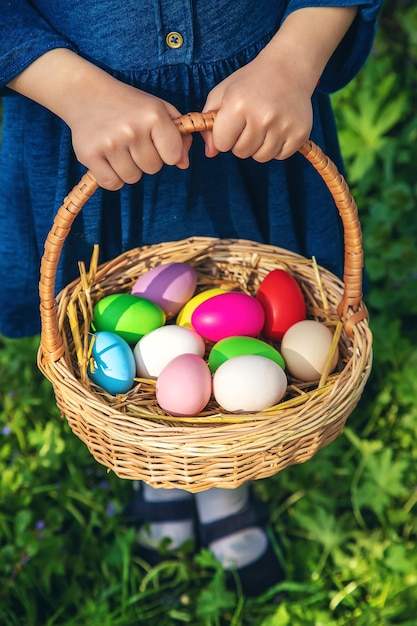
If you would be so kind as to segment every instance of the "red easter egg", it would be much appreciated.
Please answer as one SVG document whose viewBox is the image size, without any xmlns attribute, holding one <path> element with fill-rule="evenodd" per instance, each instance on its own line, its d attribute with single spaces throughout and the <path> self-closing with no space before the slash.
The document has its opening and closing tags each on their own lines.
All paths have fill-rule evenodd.
<svg viewBox="0 0 417 626">
<path fill-rule="evenodd" d="M 263 329 L 263 334 L 268 338 L 274 340 L 281 340 L 284 334 L 293 324 L 306 319 L 306 303 L 300 286 L 294 277 L 287 271 L 280 269 L 275 269 L 268 273 L 261 282 L 256 295 L 257 300 L 261 303 L 265 313 L 265 321 Z"/>
</svg>

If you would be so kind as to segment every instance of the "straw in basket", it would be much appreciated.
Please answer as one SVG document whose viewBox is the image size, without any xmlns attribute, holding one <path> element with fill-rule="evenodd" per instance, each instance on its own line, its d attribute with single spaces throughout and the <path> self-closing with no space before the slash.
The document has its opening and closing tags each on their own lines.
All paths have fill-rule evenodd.
<svg viewBox="0 0 417 626">
<path fill-rule="evenodd" d="M 234 488 L 250 480 L 268 477 L 291 465 L 307 461 L 321 448 L 329 444 L 342 432 L 345 422 L 359 401 L 371 370 L 372 338 L 362 297 L 362 240 L 356 205 L 345 181 L 335 166 L 313 142 L 307 141 L 299 150 L 321 176 L 330 192 L 342 218 L 345 241 L 344 282 L 311 260 L 281 248 L 240 239 L 218 239 L 198 237 L 133 249 L 100 266 L 93 260 L 90 269 L 55 296 L 56 271 L 63 246 L 74 220 L 99 185 L 89 171 L 66 198 L 58 211 L 47 239 L 41 267 L 40 288 L 42 333 L 38 362 L 40 369 L 53 386 L 58 407 L 73 431 L 87 446 L 95 459 L 122 478 L 141 480 L 156 488 L 181 488 L 194 493 L 213 487 Z M 198 277 L 198 290 L 219 286 L 233 287 L 253 295 L 264 277 L 276 267 L 289 271 L 301 286 L 307 303 L 308 317 L 321 321 L 333 329 L 340 356 L 336 373 L 325 372 L 319 383 L 301 385 L 291 380 L 287 394 L 279 404 L 257 414 L 233 414 L 222 411 L 213 399 L 200 415 L 191 418 L 171 417 L 157 405 L 153 380 L 142 380 L 127 394 L 114 397 L 94 385 L 86 375 L 90 341 L 90 326 L 93 305 L 107 294 L 129 292 L 137 277 L 157 265 L 173 261 L 187 263 L 195 267 Z M 211 129 L 215 114 L 192 113 L 178 118 L 176 124 L 182 134 Z"/>
</svg>

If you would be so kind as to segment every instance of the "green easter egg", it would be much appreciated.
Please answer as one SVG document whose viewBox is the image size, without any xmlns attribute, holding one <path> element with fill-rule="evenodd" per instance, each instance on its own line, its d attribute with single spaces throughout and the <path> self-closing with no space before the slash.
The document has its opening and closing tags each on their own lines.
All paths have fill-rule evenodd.
<svg viewBox="0 0 417 626">
<path fill-rule="evenodd" d="M 164 325 L 166 320 L 165 312 L 156 304 L 144 298 L 126 293 L 124 294 L 113 294 L 105 297 L 97 302 L 93 310 L 93 326 L 96 331 L 109 331 L 117 334 L 130 344 L 136 343 L 143 335 Z"/>
<path fill-rule="evenodd" d="M 263 356 L 270 359 L 279 365 L 285 371 L 285 363 L 283 358 L 279 352 L 271 345 L 259 339 L 246 336 L 230 336 L 219 341 L 214 345 L 210 352 L 208 362 L 211 372 L 214 373 L 222 363 L 236 356 L 249 355 L 256 355 Z"/>
</svg>

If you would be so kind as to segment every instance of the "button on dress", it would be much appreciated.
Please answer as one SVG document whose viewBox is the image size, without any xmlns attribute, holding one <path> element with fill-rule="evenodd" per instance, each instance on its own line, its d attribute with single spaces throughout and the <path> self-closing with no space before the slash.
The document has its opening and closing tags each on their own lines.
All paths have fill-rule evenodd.
<svg viewBox="0 0 417 626">
<path fill-rule="evenodd" d="M 313 97 L 314 124 L 311 137 L 343 171 L 334 120 L 328 94 L 342 87 L 358 73 L 371 49 L 381 0 L 309 0 L 245 0 L 240 2 L 201 0 L 133 0 L 96 2 L 81 0 L 14 0 L 2 3 L 0 15 L 0 91 L 3 102 L 3 128 L 0 161 L 0 280 L 0 333 L 13 338 L 39 333 L 39 266 L 45 239 L 62 200 L 85 172 L 74 156 L 69 129 L 62 121 L 42 107 L 8 89 L 6 84 L 46 51 L 60 47 L 71 49 L 121 80 L 172 103 L 182 113 L 201 110 L 211 89 L 235 70 L 251 61 L 273 36 L 288 13 L 306 6 L 359 6 L 357 18 L 327 66 Z M 274 244 L 317 259 L 319 263 L 341 276 L 343 267 L 343 240 L 340 219 L 330 194 L 309 163 L 299 153 L 285 161 L 260 164 L 251 159 L 239 159 L 228 153 L 207 160 L 201 136 L 195 135 L 190 154 L 190 167 L 186 170 L 165 166 L 156 175 L 145 175 L 136 185 L 125 185 L 118 193 L 98 189 L 77 218 L 65 244 L 57 276 L 57 291 L 78 275 L 78 262 L 83 260 L 88 264 L 94 244 L 99 243 L 102 263 L 133 247 L 195 236 L 233 237 Z"/>
</svg>

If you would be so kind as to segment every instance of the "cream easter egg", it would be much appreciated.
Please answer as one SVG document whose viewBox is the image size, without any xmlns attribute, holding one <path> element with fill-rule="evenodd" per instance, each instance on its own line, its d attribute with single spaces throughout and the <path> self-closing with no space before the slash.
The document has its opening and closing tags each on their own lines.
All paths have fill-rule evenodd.
<svg viewBox="0 0 417 626">
<path fill-rule="evenodd" d="M 333 338 L 333 334 L 329 328 L 322 323 L 315 320 L 305 320 L 292 325 L 286 332 L 283 337 L 281 344 L 281 352 L 283 356 L 288 370 L 291 375 L 303 381 L 315 381 L 319 380 L 325 368 L 332 343 Z M 329 372 L 333 371 L 337 364 L 339 355 L 339 351 L 337 347 L 332 359 Z"/>
</svg>

